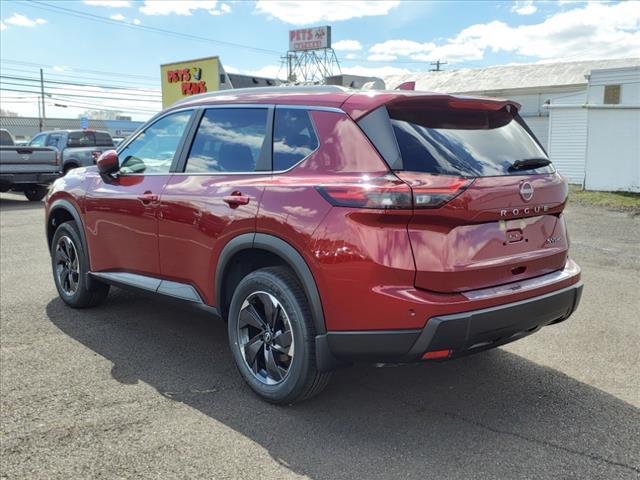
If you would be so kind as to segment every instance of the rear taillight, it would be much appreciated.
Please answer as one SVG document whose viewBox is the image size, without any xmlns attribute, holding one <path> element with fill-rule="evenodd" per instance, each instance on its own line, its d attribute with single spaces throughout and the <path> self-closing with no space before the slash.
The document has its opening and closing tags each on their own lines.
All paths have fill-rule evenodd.
<svg viewBox="0 0 640 480">
<path fill-rule="evenodd" d="M 330 203 L 335 206 L 362 208 L 385 209 L 412 209 L 411 188 L 405 183 L 392 175 L 370 179 L 366 178 L 361 182 L 353 183 L 340 183 L 316 187 L 319 193 Z"/>
<path fill-rule="evenodd" d="M 438 208 L 445 204 L 463 192 L 474 181 L 462 178 L 442 176 L 428 176 L 428 181 L 404 181 L 390 175 L 351 183 L 340 183 L 316 187 L 320 194 L 330 203 L 335 206 L 361 208 L 386 209 L 415 209 Z"/>
<path fill-rule="evenodd" d="M 417 185 L 412 185 L 414 204 L 415 209 L 432 208 L 438 208 L 450 201 L 464 191 L 471 184 L 473 180 L 455 177 L 437 176 L 432 176 L 429 182 L 423 182 Z"/>
</svg>

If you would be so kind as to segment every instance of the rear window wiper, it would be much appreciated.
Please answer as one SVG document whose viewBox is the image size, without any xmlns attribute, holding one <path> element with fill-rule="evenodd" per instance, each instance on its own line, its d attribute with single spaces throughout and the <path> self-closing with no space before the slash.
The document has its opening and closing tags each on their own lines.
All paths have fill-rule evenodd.
<svg viewBox="0 0 640 480">
<path fill-rule="evenodd" d="M 543 158 L 532 158 L 528 159 L 524 159 L 515 161 L 509 168 L 509 171 L 529 170 L 547 166 L 551 164 L 550 160 Z"/>
</svg>

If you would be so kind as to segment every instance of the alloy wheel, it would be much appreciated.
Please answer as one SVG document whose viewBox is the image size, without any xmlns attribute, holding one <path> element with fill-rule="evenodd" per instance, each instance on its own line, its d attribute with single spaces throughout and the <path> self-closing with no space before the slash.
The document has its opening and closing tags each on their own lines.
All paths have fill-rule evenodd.
<svg viewBox="0 0 640 480">
<path fill-rule="evenodd" d="M 76 293 L 79 284 L 80 270 L 78 254 L 72 239 L 65 235 L 58 240 L 55 251 L 55 269 L 58 283 L 63 291 L 67 296 L 72 296 Z"/>
<path fill-rule="evenodd" d="M 250 294 L 243 303 L 238 318 L 238 344 L 245 364 L 257 379 L 265 384 L 271 385 L 280 383 L 287 377 L 293 361 L 294 353 L 294 343 L 290 320 L 281 303 L 270 293 L 261 291 Z"/>
</svg>

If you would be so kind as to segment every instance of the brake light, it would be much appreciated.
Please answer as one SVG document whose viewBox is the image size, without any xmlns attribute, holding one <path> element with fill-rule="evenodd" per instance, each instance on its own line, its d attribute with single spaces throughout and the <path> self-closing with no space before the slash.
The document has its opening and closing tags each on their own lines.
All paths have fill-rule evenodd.
<svg viewBox="0 0 640 480">
<path fill-rule="evenodd" d="M 454 177 L 432 176 L 428 182 L 422 182 L 412 185 L 414 204 L 415 209 L 438 208 L 447 203 L 460 194 L 471 184 L 473 180 Z"/>
<path fill-rule="evenodd" d="M 404 172 L 397 172 L 400 179 L 391 175 L 369 179 L 358 182 L 340 183 L 315 187 L 319 193 L 330 203 L 335 206 L 359 208 L 386 209 L 420 209 L 439 208 L 463 192 L 474 181 L 462 178 L 433 175 L 422 176 L 420 181 L 405 177 L 409 175 Z"/>
<path fill-rule="evenodd" d="M 520 104 L 513 102 L 508 102 L 496 100 L 488 100 L 484 101 L 475 99 L 471 99 L 467 100 L 454 98 L 448 101 L 448 106 L 451 108 L 461 109 L 480 110 L 498 111 L 504 108 L 508 112 L 517 112 L 520 108 Z"/>
<path fill-rule="evenodd" d="M 411 188 L 405 183 L 394 176 L 386 176 L 372 179 L 365 179 L 361 182 L 342 183 L 318 186 L 317 191 L 330 203 L 335 206 L 347 207 L 381 209 L 412 209 L 412 203 Z"/>
</svg>

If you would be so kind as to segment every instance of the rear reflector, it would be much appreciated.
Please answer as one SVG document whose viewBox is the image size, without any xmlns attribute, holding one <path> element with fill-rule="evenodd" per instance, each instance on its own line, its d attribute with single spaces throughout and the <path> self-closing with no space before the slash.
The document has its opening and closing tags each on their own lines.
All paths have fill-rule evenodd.
<svg viewBox="0 0 640 480">
<path fill-rule="evenodd" d="M 451 350 L 439 350 L 437 351 L 433 351 L 424 353 L 422 357 L 422 359 L 426 360 L 433 359 L 440 359 L 449 357 L 453 351 Z"/>
</svg>

